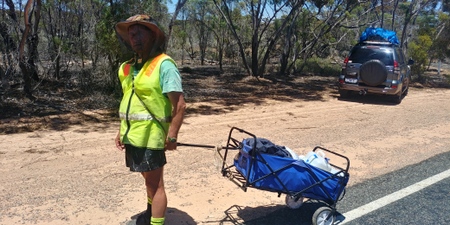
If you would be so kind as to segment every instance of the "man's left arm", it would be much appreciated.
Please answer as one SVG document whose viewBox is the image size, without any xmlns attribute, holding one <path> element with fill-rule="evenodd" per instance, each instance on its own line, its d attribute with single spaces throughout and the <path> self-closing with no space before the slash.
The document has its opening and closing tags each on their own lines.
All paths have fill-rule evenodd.
<svg viewBox="0 0 450 225">
<path fill-rule="evenodd" d="M 185 109 L 186 109 L 186 105 L 183 94 L 182 92 L 168 92 L 167 95 L 172 105 L 172 121 L 169 128 L 168 133 L 168 139 L 177 139 L 178 135 L 178 133 L 183 122 Z M 166 150 L 175 150 L 177 146 L 176 140 L 175 142 L 174 142 L 166 141 L 167 145 L 166 146 Z"/>
<path fill-rule="evenodd" d="M 183 122 L 184 114 L 186 106 L 185 100 L 184 98 L 181 80 L 181 76 L 175 64 L 168 60 L 164 60 L 161 65 L 161 71 L 160 76 L 162 92 L 167 96 L 171 103 L 172 107 L 172 121 L 169 128 L 167 136 L 166 145 L 166 150 L 173 150 L 177 148 L 176 141 L 177 136 L 178 138 L 178 133 Z M 171 139 L 173 141 L 167 141 Z"/>
</svg>

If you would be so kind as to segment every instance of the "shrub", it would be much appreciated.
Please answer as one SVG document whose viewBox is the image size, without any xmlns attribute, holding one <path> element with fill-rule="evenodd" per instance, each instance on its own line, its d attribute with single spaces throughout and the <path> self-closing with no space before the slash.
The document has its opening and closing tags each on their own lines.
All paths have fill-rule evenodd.
<svg viewBox="0 0 450 225">
<path fill-rule="evenodd" d="M 425 71 L 428 64 L 429 56 L 428 57 L 428 52 L 432 44 L 432 41 L 429 35 L 422 35 L 415 39 L 409 46 L 409 52 L 414 61 L 414 63 L 411 67 L 412 75 L 416 75 L 417 76 L 419 81 L 423 79 L 422 75 Z"/>
</svg>

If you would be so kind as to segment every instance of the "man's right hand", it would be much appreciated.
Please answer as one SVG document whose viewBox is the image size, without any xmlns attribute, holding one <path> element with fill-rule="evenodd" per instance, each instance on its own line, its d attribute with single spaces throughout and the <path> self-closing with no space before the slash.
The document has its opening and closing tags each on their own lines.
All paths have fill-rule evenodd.
<svg viewBox="0 0 450 225">
<path fill-rule="evenodd" d="M 125 145 L 121 142 L 120 137 L 120 132 L 118 132 L 115 139 L 115 143 L 118 150 L 123 151 L 125 150 Z"/>
</svg>

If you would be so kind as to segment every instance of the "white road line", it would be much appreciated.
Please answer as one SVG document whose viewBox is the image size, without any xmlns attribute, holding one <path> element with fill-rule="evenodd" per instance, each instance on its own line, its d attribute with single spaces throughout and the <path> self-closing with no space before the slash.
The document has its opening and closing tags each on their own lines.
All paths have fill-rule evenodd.
<svg viewBox="0 0 450 225">
<path fill-rule="evenodd" d="M 338 224 L 341 225 L 351 221 L 371 212 L 376 210 L 389 204 L 421 190 L 442 180 L 450 177 L 450 169 L 433 176 L 412 185 L 386 196 L 362 206 L 343 214 L 345 220 Z"/>
</svg>

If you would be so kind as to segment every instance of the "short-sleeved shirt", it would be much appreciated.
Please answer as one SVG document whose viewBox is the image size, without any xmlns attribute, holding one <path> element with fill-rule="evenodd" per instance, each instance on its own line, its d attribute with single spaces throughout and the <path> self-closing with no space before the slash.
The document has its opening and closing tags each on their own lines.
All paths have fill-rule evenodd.
<svg viewBox="0 0 450 225">
<path fill-rule="evenodd" d="M 162 62 L 160 69 L 160 83 L 162 90 L 162 94 L 166 94 L 170 92 L 183 92 L 181 78 L 181 76 L 178 69 L 175 64 L 168 60 L 166 60 Z"/>
</svg>

